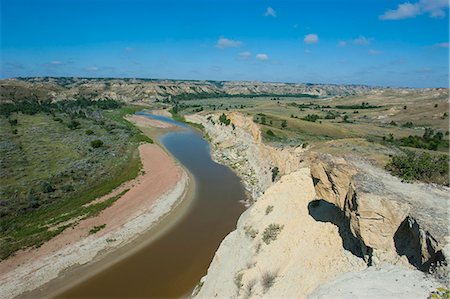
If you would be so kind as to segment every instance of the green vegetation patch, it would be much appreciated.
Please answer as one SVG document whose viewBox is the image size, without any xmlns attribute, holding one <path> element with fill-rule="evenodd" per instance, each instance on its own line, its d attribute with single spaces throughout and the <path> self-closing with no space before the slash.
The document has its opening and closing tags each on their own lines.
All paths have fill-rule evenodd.
<svg viewBox="0 0 450 299">
<path fill-rule="evenodd" d="M 22 102 L 14 106 L 8 106 L 10 113 L 0 116 L 0 160 L 2 167 L 0 171 L 1 184 L 0 189 L 0 259 L 5 259 L 19 249 L 39 245 L 55 236 L 81 219 L 94 216 L 117 200 L 120 196 L 111 198 L 97 204 L 89 204 L 92 200 L 107 194 L 125 182 L 136 177 L 142 167 L 137 148 L 141 142 L 153 142 L 122 116 L 132 113 L 142 107 L 114 105 L 110 101 L 94 104 L 79 100 L 66 104 L 49 104 L 44 102 L 41 106 Z M 18 130 L 15 135 L 11 130 L 11 126 Z M 72 129 L 67 124 L 77 123 Z"/>
<path fill-rule="evenodd" d="M 422 137 L 418 136 L 409 135 L 408 137 L 404 137 L 395 139 L 391 133 L 388 137 L 384 136 L 383 141 L 395 144 L 399 146 L 411 147 L 416 148 L 426 149 L 435 151 L 441 149 L 447 151 L 449 147 L 449 141 L 444 139 L 444 133 L 435 130 L 430 128 L 426 128 L 424 133 Z"/>
<path fill-rule="evenodd" d="M 279 224 L 271 224 L 267 227 L 266 227 L 263 233 L 262 238 L 265 243 L 268 244 L 271 242 L 276 240 L 279 233 L 280 233 L 284 226 L 280 226 Z"/>
<path fill-rule="evenodd" d="M 364 102 L 360 104 L 350 105 L 336 105 L 335 108 L 338 109 L 372 109 L 381 108 L 384 106 L 371 105 L 367 102 Z"/>
<path fill-rule="evenodd" d="M 89 234 L 94 234 L 103 229 L 106 227 L 106 224 L 101 224 L 103 225 L 95 226 L 94 227 L 90 229 Z"/>
<path fill-rule="evenodd" d="M 409 150 L 405 150 L 403 155 L 396 155 L 391 158 L 390 162 L 386 165 L 386 169 L 390 171 L 394 175 L 399 177 L 406 181 L 422 181 L 428 183 L 434 183 L 449 186 L 449 156 L 441 154 L 437 155 L 432 155 L 426 152 L 418 153 Z"/>
</svg>

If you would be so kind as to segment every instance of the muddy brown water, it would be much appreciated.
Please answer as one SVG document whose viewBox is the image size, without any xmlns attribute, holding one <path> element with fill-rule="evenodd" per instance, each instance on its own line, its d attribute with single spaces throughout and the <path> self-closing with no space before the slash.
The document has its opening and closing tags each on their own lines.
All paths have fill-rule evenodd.
<svg viewBox="0 0 450 299">
<path fill-rule="evenodd" d="M 174 298 L 189 295 L 199 281 L 201 277 L 205 275 L 216 250 L 225 236 L 235 228 L 238 219 L 245 207 L 239 202 L 245 198 L 245 191 L 238 177 L 227 167 L 216 163 L 211 159 L 209 145 L 200 134 L 183 124 L 166 117 L 156 116 L 140 112 L 138 114 L 172 123 L 184 127 L 184 131 L 172 132 L 162 136 L 161 141 L 168 151 L 189 170 L 195 180 L 195 192 L 190 210 L 179 221 L 161 236 L 131 255 L 123 259 L 97 274 L 57 296 L 59 298 Z"/>
</svg>

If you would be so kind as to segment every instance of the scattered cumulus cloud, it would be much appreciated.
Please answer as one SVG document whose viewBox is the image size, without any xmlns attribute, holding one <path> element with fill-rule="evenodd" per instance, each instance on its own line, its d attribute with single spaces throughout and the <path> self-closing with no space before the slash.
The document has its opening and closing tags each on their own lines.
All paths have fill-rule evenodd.
<svg viewBox="0 0 450 299">
<path fill-rule="evenodd" d="M 251 56 L 251 52 L 247 51 L 246 51 L 239 53 L 239 56 L 243 59 L 249 59 Z"/>
<path fill-rule="evenodd" d="M 62 61 L 58 60 L 52 60 L 54 61 L 50 61 L 49 64 L 55 66 L 62 65 L 63 63 Z"/>
<path fill-rule="evenodd" d="M 269 17 L 267 16 L 275 17 L 277 16 L 276 11 L 271 7 L 269 7 L 266 9 L 266 13 L 265 11 L 264 16 Z"/>
<path fill-rule="evenodd" d="M 238 47 L 242 45 L 242 42 L 240 41 L 230 39 L 222 37 L 220 38 L 219 38 L 216 44 L 216 47 L 221 49 L 228 48 L 234 48 Z"/>
<path fill-rule="evenodd" d="M 347 46 L 347 42 L 345 41 L 339 41 L 338 44 L 339 47 L 343 47 Z"/>
<path fill-rule="evenodd" d="M 359 37 L 353 40 L 353 44 L 361 46 L 366 46 L 370 44 L 373 39 L 371 38 L 367 38 L 361 35 Z"/>
<path fill-rule="evenodd" d="M 444 17 L 449 6 L 449 0 L 421 0 L 415 3 L 406 2 L 398 5 L 397 9 L 391 9 L 386 11 L 383 15 L 378 17 L 382 20 L 398 20 L 410 18 L 413 18 L 419 15 L 427 14 L 433 18 L 439 18 Z"/>
<path fill-rule="evenodd" d="M 304 42 L 307 44 L 315 44 L 319 42 L 319 38 L 317 34 L 306 34 L 304 38 Z"/>
<path fill-rule="evenodd" d="M 125 47 L 124 50 L 126 52 L 130 52 L 134 51 L 134 48 L 132 47 Z"/>
<path fill-rule="evenodd" d="M 255 58 L 261 61 L 267 61 L 269 58 L 267 54 L 256 54 Z"/>
<path fill-rule="evenodd" d="M 380 55 L 381 53 L 381 51 L 372 49 L 371 49 L 367 52 L 371 55 Z"/>
<path fill-rule="evenodd" d="M 307 49 L 304 50 L 305 54 L 310 54 L 313 52 L 311 50 Z"/>
</svg>

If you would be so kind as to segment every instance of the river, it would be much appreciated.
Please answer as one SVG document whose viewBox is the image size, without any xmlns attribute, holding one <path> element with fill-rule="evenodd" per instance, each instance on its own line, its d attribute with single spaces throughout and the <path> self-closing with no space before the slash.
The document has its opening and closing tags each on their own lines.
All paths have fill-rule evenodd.
<svg viewBox="0 0 450 299">
<path fill-rule="evenodd" d="M 195 191 L 189 211 L 182 216 L 169 230 L 136 252 L 114 264 L 106 269 L 57 296 L 59 298 L 128 298 L 132 297 L 161 298 L 188 296 L 203 275 L 204 276 L 216 250 L 225 236 L 235 228 L 238 219 L 245 207 L 239 202 L 245 198 L 245 191 L 238 177 L 228 167 L 218 164 L 211 159 L 209 144 L 202 138 L 201 134 L 184 124 L 162 116 L 151 115 L 140 111 L 140 115 L 172 123 L 184 128 L 184 130 L 169 133 L 162 136 L 160 140 L 164 146 L 191 174 L 195 181 Z"/>
</svg>

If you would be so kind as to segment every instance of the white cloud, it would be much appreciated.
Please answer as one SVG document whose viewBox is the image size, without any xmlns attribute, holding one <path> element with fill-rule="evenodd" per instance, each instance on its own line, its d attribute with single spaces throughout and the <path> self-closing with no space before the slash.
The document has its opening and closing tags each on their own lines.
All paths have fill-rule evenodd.
<svg viewBox="0 0 450 299">
<path fill-rule="evenodd" d="M 130 47 L 125 47 L 124 50 L 126 52 L 130 52 L 134 51 L 134 48 Z"/>
<path fill-rule="evenodd" d="M 307 44 L 314 44 L 319 42 L 319 39 L 317 34 L 306 34 L 304 38 L 304 42 Z"/>
<path fill-rule="evenodd" d="M 310 54 L 313 52 L 311 50 L 307 49 L 304 50 L 305 54 Z"/>
<path fill-rule="evenodd" d="M 54 61 L 50 61 L 49 64 L 52 65 L 56 66 L 57 65 L 61 65 L 64 63 L 62 61 L 56 60 L 52 60 Z"/>
<path fill-rule="evenodd" d="M 265 11 L 264 16 L 268 17 L 267 16 L 275 17 L 277 16 L 276 12 L 272 7 L 268 7 L 266 10 L 266 13 Z"/>
<path fill-rule="evenodd" d="M 339 41 L 338 44 L 339 47 L 343 47 L 347 46 L 347 42 L 345 41 Z"/>
<path fill-rule="evenodd" d="M 421 5 L 422 10 L 430 15 L 431 17 L 436 18 L 444 17 L 446 15 L 446 11 L 449 6 L 449 4 L 448 0 L 422 0 L 418 3 Z"/>
<path fill-rule="evenodd" d="M 382 20 L 398 20 L 402 19 L 413 18 L 419 15 L 426 14 L 433 18 L 445 17 L 446 11 L 449 6 L 448 0 L 421 0 L 415 3 L 406 2 L 398 5 L 396 9 L 387 10 L 384 14 L 379 17 Z"/>
<path fill-rule="evenodd" d="M 353 44 L 362 46 L 366 46 L 369 45 L 372 39 L 373 38 L 367 38 L 361 35 L 359 37 L 353 40 Z"/>
<path fill-rule="evenodd" d="M 233 40 L 222 37 L 220 38 L 219 38 L 216 44 L 216 47 L 221 49 L 226 48 L 233 48 L 238 47 L 242 45 L 242 43 L 241 41 Z"/>
<path fill-rule="evenodd" d="M 384 14 L 380 16 L 380 19 L 385 20 L 396 20 L 400 19 L 411 18 L 416 16 L 421 13 L 420 12 L 420 6 L 416 3 L 417 4 L 412 4 L 408 2 L 401 4 L 399 4 L 397 9 L 393 10 L 387 10 Z"/>
<path fill-rule="evenodd" d="M 243 59 L 249 59 L 251 56 L 251 52 L 247 51 L 246 51 L 239 53 L 239 56 Z"/>
<path fill-rule="evenodd" d="M 371 55 L 377 55 L 381 54 L 381 51 L 376 50 L 372 49 L 370 49 L 368 53 Z"/>
<path fill-rule="evenodd" d="M 264 61 L 268 60 L 269 58 L 267 54 L 258 54 L 254 57 L 259 60 Z"/>
</svg>

